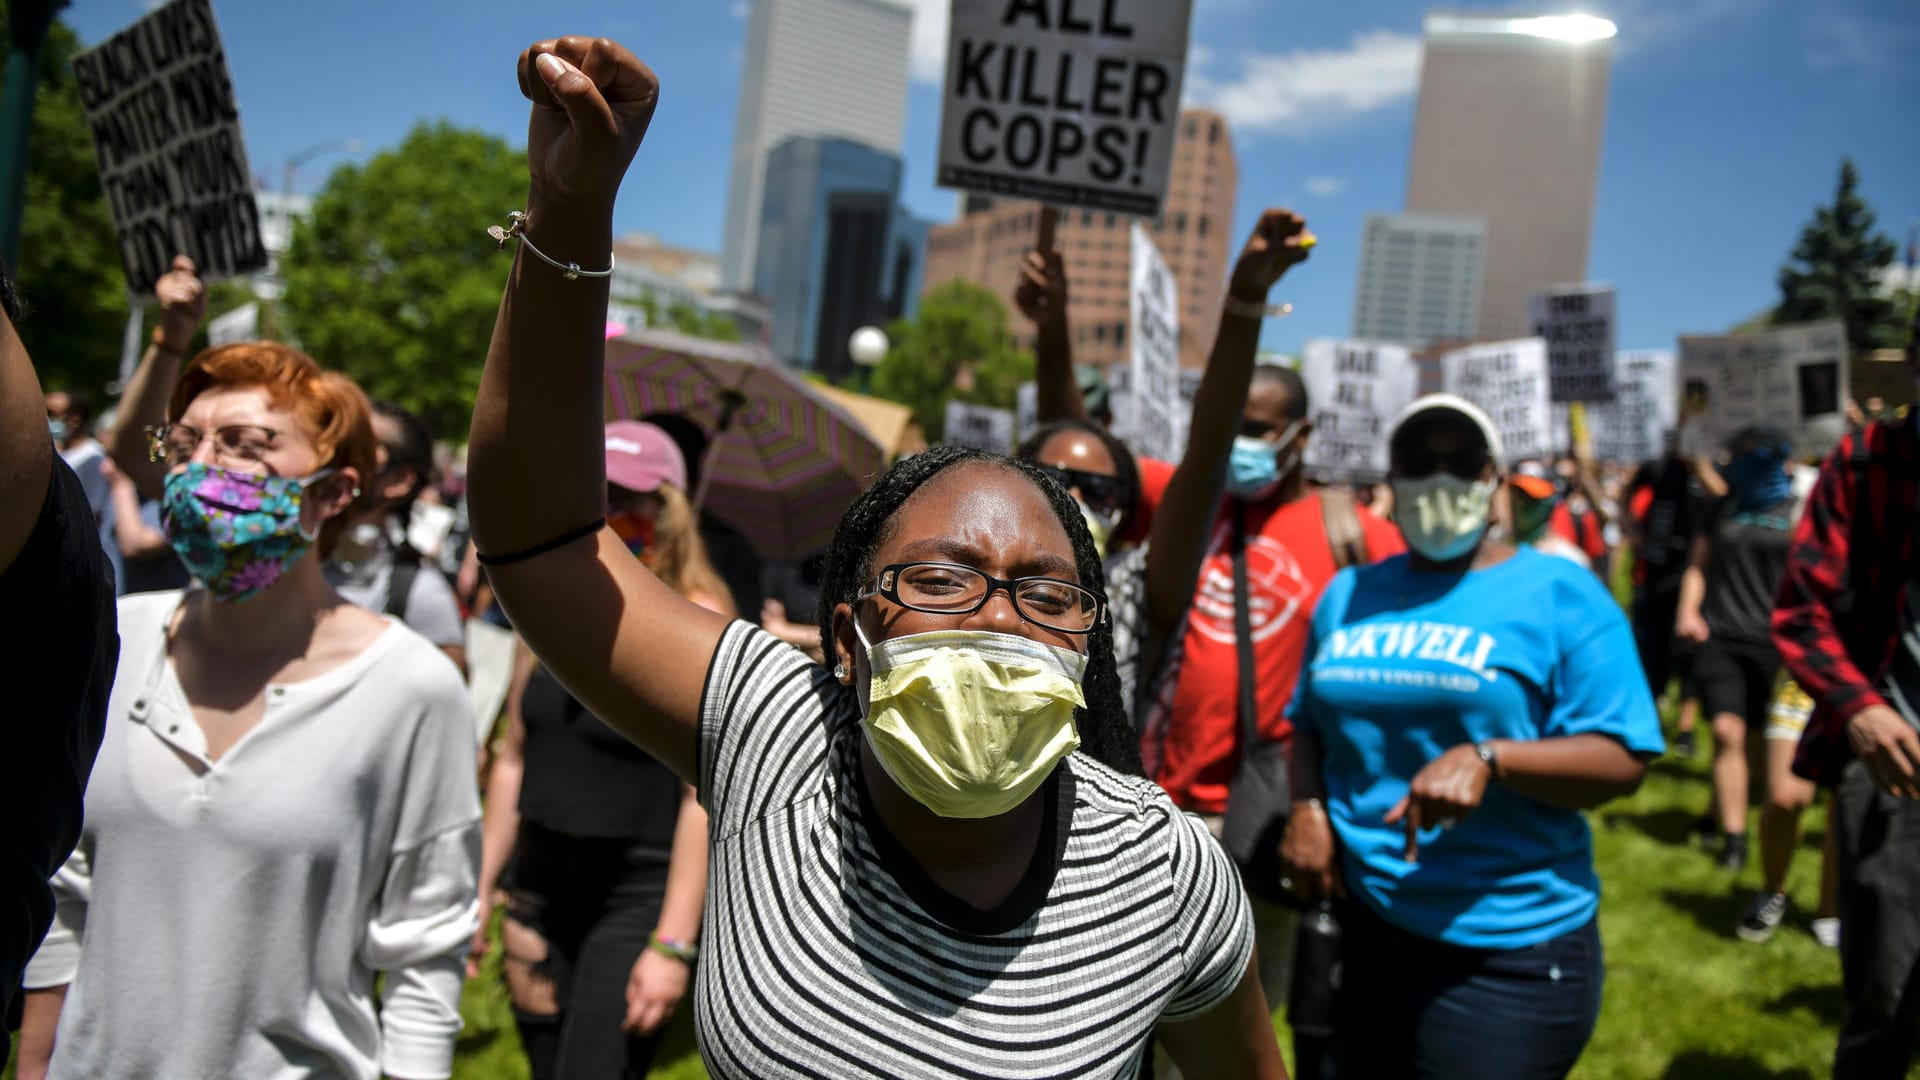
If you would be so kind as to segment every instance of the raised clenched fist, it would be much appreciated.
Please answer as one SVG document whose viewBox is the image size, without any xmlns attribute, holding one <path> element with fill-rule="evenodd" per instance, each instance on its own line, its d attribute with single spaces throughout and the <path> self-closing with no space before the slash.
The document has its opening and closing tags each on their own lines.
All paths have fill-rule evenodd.
<svg viewBox="0 0 1920 1080">
<path fill-rule="evenodd" d="M 658 100 L 658 81 L 653 72 L 626 48 L 605 38 L 570 36 L 536 42 L 520 55 L 517 67 L 520 89 L 532 102 L 527 151 L 533 205 L 550 210 L 610 211 L 621 180 L 644 137 Z"/>
</svg>

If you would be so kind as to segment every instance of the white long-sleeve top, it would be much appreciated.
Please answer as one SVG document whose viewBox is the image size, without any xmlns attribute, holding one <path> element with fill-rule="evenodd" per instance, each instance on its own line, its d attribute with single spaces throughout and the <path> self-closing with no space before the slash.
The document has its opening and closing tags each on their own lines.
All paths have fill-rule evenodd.
<svg viewBox="0 0 1920 1080">
<path fill-rule="evenodd" d="M 310 680 L 269 686 L 263 720 L 217 761 L 207 760 L 205 741 L 166 655 L 164 630 L 181 592 L 128 596 L 119 602 L 121 650 L 105 735 L 87 792 L 82 843 L 56 879 L 56 924 L 27 969 L 28 989 L 69 985 L 52 1062 L 53 1077 L 401 1078 L 431 1080 L 450 1076 L 464 958 L 476 922 L 480 832 L 473 728 L 464 687 L 449 660 L 423 638 L 396 622 L 352 661 Z M 387 973 L 381 1010 L 372 1001 L 375 972 Z"/>
</svg>

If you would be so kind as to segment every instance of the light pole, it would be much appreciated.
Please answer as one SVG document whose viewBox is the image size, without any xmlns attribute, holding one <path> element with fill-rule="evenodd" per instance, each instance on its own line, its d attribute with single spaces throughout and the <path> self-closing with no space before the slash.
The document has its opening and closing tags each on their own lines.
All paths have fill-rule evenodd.
<svg viewBox="0 0 1920 1080">
<path fill-rule="evenodd" d="M 283 166 L 282 185 L 283 200 L 289 201 L 294 192 L 294 185 L 298 169 L 307 162 L 328 153 L 337 152 L 357 154 L 362 150 L 362 141 L 357 138 L 346 138 L 313 145 L 289 157 Z"/>
<path fill-rule="evenodd" d="M 890 342 L 883 330 L 873 326 L 863 326 L 854 331 L 850 337 L 848 345 L 850 357 L 860 370 L 859 384 L 862 393 L 870 392 L 872 372 L 886 357 L 890 348 Z"/>
<path fill-rule="evenodd" d="M 359 138 L 346 138 L 319 143 L 308 147 L 289 157 L 283 165 L 275 228 L 270 232 L 263 230 L 263 238 L 269 257 L 269 265 L 265 275 L 256 275 L 253 280 L 253 291 L 257 297 L 270 303 L 277 302 L 283 294 L 284 286 L 281 274 L 281 261 L 290 248 L 293 228 L 293 210 L 294 186 L 300 166 L 314 159 L 333 152 L 359 154 L 363 144 Z"/>
</svg>

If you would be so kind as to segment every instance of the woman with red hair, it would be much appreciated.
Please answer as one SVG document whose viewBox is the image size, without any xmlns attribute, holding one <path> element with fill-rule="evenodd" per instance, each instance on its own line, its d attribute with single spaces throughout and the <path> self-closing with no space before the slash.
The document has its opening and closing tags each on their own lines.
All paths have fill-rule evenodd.
<svg viewBox="0 0 1920 1080">
<path fill-rule="evenodd" d="M 129 596 L 119 601 L 120 656 L 79 847 L 55 880 L 57 923 L 29 965 L 19 1076 L 445 1077 L 450 1075 L 463 961 L 476 916 L 479 821 L 472 726 L 460 677 L 439 650 L 401 624 L 345 602 L 324 579 L 321 566 L 375 461 L 368 402 L 356 385 L 288 346 L 255 342 L 212 348 L 193 359 L 173 385 L 164 420 L 151 427 L 151 459 L 164 469 L 164 530 L 198 584 L 185 590 Z M 134 424 L 158 371 L 152 353 L 127 400 Z M 190 266 L 176 266 L 160 294 L 198 293 Z M 376 974 L 385 974 L 381 1007 L 373 1002 Z"/>
</svg>

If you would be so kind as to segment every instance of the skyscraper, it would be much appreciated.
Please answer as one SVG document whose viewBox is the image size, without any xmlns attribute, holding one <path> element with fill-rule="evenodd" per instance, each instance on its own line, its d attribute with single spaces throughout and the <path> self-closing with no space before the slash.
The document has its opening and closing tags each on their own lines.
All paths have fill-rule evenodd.
<svg viewBox="0 0 1920 1080">
<path fill-rule="evenodd" d="M 1184 109 L 1181 116 L 1171 179 L 1159 221 L 1146 223 L 1158 249 L 1179 281 L 1181 361 L 1187 367 L 1203 367 L 1210 352 L 1232 257 L 1241 241 L 1232 235 L 1237 184 L 1237 161 L 1224 117 L 1210 110 Z M 1102 366 L 1129 361 L 1130 217 L 1100 210 L 1062 209 L 1056 239 L 1069 279 L 1069 311 L 1076 361 Z M 988 287 L 1010 302 L 1023 260 L 1035 240 L 1038 204 L 1015 200 L 991 200 L 969 196 L 960 221 L 933 229 L 926 242 L 925 284 L 928 290 L 957 278 Z M 1033 348 L 1033 327 L 1016 314 L 1013 326 L 1023 348 Z"/>
<path fill-rule="evenodd" d="M 1425 20 L 1425 44 L 1405 209 L 1411 213 L 1462 215 L 1485 219 L 1486 230 L 1476 338 L 1491 341 L 1528 334 L 1527 297 L 1546 287 L 1585 280 L 1606 104 L 1613 23 L 1583 15 L 1521 17 L 1480 13 L 1432 13 Z"/>
<path fill-rule="evenodd" d="M 898 156 L 901 150 L 907 97 L 911 11 L 898 0 L 753 0 L 748 19 L 732 154 L 722 258 L 722 283 L 729 289 L 751 289 L 755 275 L 766 163 L 771 150 L 792 136 L 841 136 Z"/>
<path fill-rule="evenodd" d="M 1364 227 L 1352 328 L 1353 338 L 1423 346 L 1436 341 L 1472 340 L 1477 331 L 1486 226 L 1484 218 L 1425 214 L 1369 214 Z"/>
</svg>

